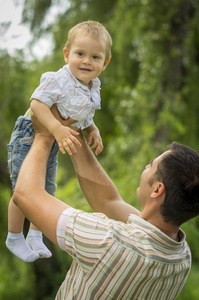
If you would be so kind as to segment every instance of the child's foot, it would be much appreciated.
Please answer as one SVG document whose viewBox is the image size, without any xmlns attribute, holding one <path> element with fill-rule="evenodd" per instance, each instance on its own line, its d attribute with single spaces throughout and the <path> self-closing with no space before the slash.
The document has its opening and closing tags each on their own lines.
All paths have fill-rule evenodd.
<svg viewBox="0 0 199 300">
<path fill-rule="evenodd" d="M 8 232 L 6 243 L 7 248 L 16 256 L 25 262 L 32 262 L 39 258 L 39 254 L 31 249 L 27 243 L 22 232 L 20 233 L 14 233 Z"/>
<path fill-rule="evenodd" d="M 49 250 L 45 245 L 43 242 L 43 239 L 42 232 L 37 230 L 30 229 L 26 238 L 27 243 L 32 249 L 33 250 L 39 254 L 40 258 L 49 258 L 53 255 L 52 254 Z"/>
</svg>

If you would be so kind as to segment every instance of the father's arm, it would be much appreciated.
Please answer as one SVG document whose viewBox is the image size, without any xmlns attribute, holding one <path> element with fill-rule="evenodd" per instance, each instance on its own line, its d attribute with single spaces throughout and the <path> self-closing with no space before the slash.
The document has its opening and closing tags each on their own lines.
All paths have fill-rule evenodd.
<svg viewBox="0 0 199 300">
<path fill-rule="evenodd" d="M 140 211 L 135 208 L 124 201 L 119 194 L 118 191 L 112 181 L 101 166 L 93 153 L 90 148 L 87 144 L 82 134 L 77 137 L 83 147 L 77 147 L 77 152 L 72 155 L 72 159 L 73 163 L 80 186 L 83 192 L 86 199 L 90 205 L 94 212 L 101 212 L 105 214 L 110 218 L 121 221 L 125 222 L 128 220 L 129 214 L 133 214 L 140 215 Z M 52 106 L 52 111 L 56 118 L 58 118 L 63 125 L 66 121 L 61 120 L 56 108 Z"/>
<path fill-rule="evenodd" d="M 73 163 L 79 183 L 84 195 L 94 212 L 100 212 L 106 214 L 110 218 L 120 221 L 126 222 L 130 214 L 134 214 L 138 215 L 141 213 L 138 210 L 124 201 L 123 200 L 120 195 L 114 184 L 97 160 L 87 144 L 85 142 L 84 138 L 81 134 L 77 137 L 83 147 L 79 147 L 76 153 L 71 156 Z"/>
<path fill-rule="evenodd" d="M 58 220 L 62 212 L 70 206 L 52 196 L 45 191 L 45 186 L 46 168 L 47 162 L 54 140 L 54 138 L 44 132 L 35 134 L 35 137 L 31 148 L 22 164 L 18 177 L 13 197 L 13 201 L 20 209 L 29 220 L 31 222 L 41 230 L 53 243 L 57 244 L 56 233 L 56 229 Z"/>
</svg>

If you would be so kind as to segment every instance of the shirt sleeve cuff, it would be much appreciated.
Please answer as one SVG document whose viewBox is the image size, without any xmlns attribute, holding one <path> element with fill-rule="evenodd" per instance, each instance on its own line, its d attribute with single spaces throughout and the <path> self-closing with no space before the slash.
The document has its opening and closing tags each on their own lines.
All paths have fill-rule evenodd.
<svg viewBox="0 0 199 300">
<path fill-rule="evenodd" d="M 71 207 L 70 207 L 66 209 L 65 209 L 60 216 L 57 225 L 57 233 L 56 231 L 57 236 L 57 240 L 59 247 L 65 251 L 65 237 L 67 225 L 69 219 L 72 214 L 78 210 Z"/>
</svg>

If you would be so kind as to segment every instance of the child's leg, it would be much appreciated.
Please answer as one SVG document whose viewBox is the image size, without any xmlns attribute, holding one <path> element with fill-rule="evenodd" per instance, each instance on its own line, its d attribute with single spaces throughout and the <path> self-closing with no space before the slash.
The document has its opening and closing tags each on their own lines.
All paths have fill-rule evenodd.
<svg viewBox="0 0 199 300">
<path fill-rule="evenodd" d="M 24 216 L 17 206 L 13 203 L 12 198 L 9 205 L 8 216 L 8 233 L 6 241 L 6 245 L 9 250 L 15 255 L 22 260 L 26 262 L 30 262 L 34 261 L 39 258 L 39 254 L 31 249 L 28 244 L 27 244 L 25 239 L 23 233 Z"/>
</svg>

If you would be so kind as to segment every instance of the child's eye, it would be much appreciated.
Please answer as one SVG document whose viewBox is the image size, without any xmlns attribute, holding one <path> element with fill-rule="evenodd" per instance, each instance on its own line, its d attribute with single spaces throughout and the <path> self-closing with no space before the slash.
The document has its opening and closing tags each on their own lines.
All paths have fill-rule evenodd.
<svg viewBox="0 0 199 300">
<path fill-rule="evenodd" d="M 93 59 L 97 60 L 98 58 L 99 60 L 99 56 L 95 55 L 94 54 Z"/>
<path fill-rule="evenodd" d="M 83 52 L 78 52 L 77 54 L 81 57 L 84 55 Z"/>
</svg>

